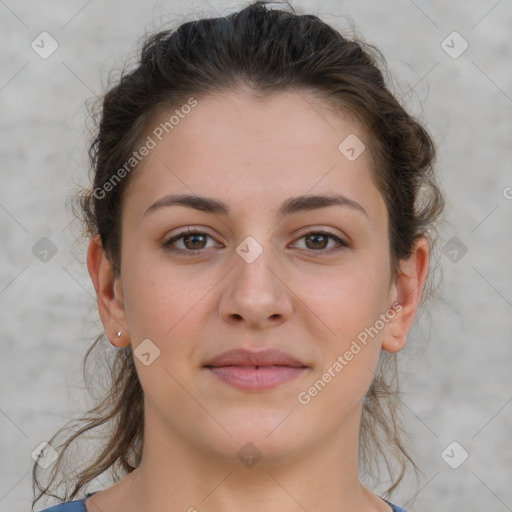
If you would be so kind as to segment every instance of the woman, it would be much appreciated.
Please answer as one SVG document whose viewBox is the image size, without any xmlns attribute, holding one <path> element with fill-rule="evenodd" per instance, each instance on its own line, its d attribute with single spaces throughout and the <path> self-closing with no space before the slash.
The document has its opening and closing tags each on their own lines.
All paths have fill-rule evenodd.
<svg viewBox="0 0 512 512">
<path fill-rule="evenodd" d="M 107 424 L 104 449 L 63 479 L 75 486 L 51 512 L 96 511 L 218 510 L 335 512 L 404 510 L 386 499 L 402 478 L 409 460 L 396 414 L 396 353 L 402 348 L 425 293 L 434 224 L 444 204 L 433 174 L 434 144 L 425 129 L 406 112 L 387 89 L 370 47 L 346 38 L 316 17 L 268 7 L 259 1 L 230 16 L 185 23 L 176 30 L 160 32 L 146 40 L 139 64 L 105 95 L 98 133 L 90 149 L 95 183 L 81 195 L 81 207 L 90 241 L 87 261 L 106 335 L 117 351 L 112 361 L 112 383 L 104 400 L 84 418 L 84 426 L 63 443 L 47 485 L 38 482 L 42 464 L 34 465 L 35 483 L 42 494 L 50 495 L 71 443 L 89 430 Z M 382 459 L 391 471 L 391 481 L 386 498 L 375 495 L 359 478 L 372 473 Z M 115 484 L 99 492 L 79 494 L 97 477 L 111 470 Z"/>
</svg>

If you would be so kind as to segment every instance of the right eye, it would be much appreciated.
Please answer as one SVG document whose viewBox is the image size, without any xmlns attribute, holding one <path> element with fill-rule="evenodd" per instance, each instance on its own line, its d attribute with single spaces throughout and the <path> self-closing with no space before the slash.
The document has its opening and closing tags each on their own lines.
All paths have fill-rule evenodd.
<svg viewBox="0 0 512 512">
<path fill-rule="evenodd" d="M 183 254 L 190 255 L 197 253 L 206 248 L 205 245 L 207 239 L 212 237 L 206 233 L 201 231 L 196 228 L 187 228 L 187 230 L 180 233 L 162 244 L 165 249 L 178 254 Z M 182 244 L 184 248 L 176 247 L 175 245 L 179 240 Z"/>
</svg>

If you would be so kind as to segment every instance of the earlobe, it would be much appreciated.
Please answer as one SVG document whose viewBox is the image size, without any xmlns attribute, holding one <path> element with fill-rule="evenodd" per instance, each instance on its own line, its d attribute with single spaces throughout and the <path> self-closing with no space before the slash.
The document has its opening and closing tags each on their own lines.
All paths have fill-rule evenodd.
<svg viewBox="0 0 512 512">
<path fill-rule="evenodd" d="M 382 345 L 382 349 L 388 352 L 393 353 L 398 352 L 403 349 L 406 343 L 407 339 L 406 335 L 391 332 L 384 338 Z"/>
<path fill-rule="evenodd" d="M 399 304 L 401 308 L 396 308 L 396 313 L 387 326 L 382 345 L 382 349 L 391 352 L 397 352 L 405 346 L 407 335 L 413 323 L 421 298 L 428 272 L 429 256 L 429 246 L 426 238 L 420 238 L 415 243 L 410 257 L 406 260 L 401 260 L 398 275 L 392 287 L 391 294 L 392 301 Z"/>
<path fill-rule="evenodd" d="M 123 347 L 129 345 L 130 342 L 127 330 L 122 292 L 122 288 L 120 278 L 115 276 L 111 263 L 106 255 L 101 242 L 100 236 L 97 234 L 90 241 L 87 257 L 87 267 L 95 289 L 97 297 L 99 314 L 107 336 L 112 344 L 117 347 Z M 121 332 L 120 336 L 116 335 Z"/>
</svg>

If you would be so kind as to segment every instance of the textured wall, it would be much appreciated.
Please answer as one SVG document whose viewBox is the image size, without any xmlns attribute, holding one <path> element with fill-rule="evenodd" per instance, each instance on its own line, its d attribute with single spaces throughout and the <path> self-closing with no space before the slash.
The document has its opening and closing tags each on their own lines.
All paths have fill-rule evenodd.
<svg viewBox="0 0 512 512">
<path fill-rule="evenodd" d="M 442 274 L 441 298 L 418 323 L 401 358 L 408 417 L 422 474 L 418 491 L 407 485 L 394 500 L 419 512 L 437 510 L 474 512 L 512 510 L 512 371 L 512 290 L 511 267 L 512 173 L 510 168 L 512 123 L 512 3 L 506 0 L 456 2 L 397 0 L 385 2 L 333 1 L 293 3 L 343 28 L 348 25 L 343 15 L 351 15 L 362 37 L 381 48 L 395 77 L 395 90 L 427 124 L 440 146 L 438 168 L 449 205 L 439 261 Z M 2 244 L 0 274 L 1 359 L 0 430 L 0 510 L 21 512 L 29 510 L 31 452 L 83 406 L 84 398 L 80 369 L 82 356 L 99 327 L 93 288 L 86 270 L 84 246 L 71 247 L 79 232 L 64 204 L 75 183 L 87 183 L 86 156 L 85 100 L 103 89 L 108 73 L 137 49 L 137 38 L 169 21 L 185 19 L 190 11 L 208 15 L 236 9 L 236 2 L 226 6 L 215 0 L 194 3 L 129 1 L 123 2 L 35 2 L 7 0 L 0 2 L 0 17 L 4 43 L 1 48 L 0 91 L 2 136 L 0 140 L 1 163 L 0 213 Z"/>
</svg>

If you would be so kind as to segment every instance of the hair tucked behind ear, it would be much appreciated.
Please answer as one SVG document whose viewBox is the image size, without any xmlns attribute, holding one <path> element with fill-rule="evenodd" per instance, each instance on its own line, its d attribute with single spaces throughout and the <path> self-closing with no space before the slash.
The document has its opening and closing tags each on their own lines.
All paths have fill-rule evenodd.
<svg viewBox="0 0 512 512">
<path fill-rule="evenodd" d="M 126 163 L 162 108 L 179 107 L 192 98 L 201 98 L 218 91 L 250 90 L 261 96 L 292 90 L 313 92 L 334 107 L 356 116 L 364 126 L 373 163 L 373 177 L 386 203 L 389 217 L 389 240 L 394 272 L 398 268 L 400 260 L 409 257 L 415 241 L 424 236 L 433 244 L 434 225 L 443 208 L 443 200 L 433 173 L 434 145 L 427 131 L 407 113 L 387 88 L 377 61 L 383 59 L 374 47 L 345 37 L 314 15 L 300 15 L 288 4 L 289 9 L 268 8 L 265 2 L 256 2 L 229 16 L 187 22 L 175 29 L 160 32 L 146 39 L 137 67 L 122 75 L 118 83 L 105 94 L 98 118 L 98 129 L 90 148 L 92 188 L 80 191 L 76 210 L 83 222 L 85 239 L 98 235 L 117 276 L 121 268 L 120 233 L 123 193 L 137 170 L 137 165 L 113 187 L 106 186 Z M 84 416 L 59 432 L 49 442 L 60 452 L 57 461 L 46 475 L 47 484 L 40 483 L 41 469 L 36 463 L 33 470 L 34 486 L 41 493 L 34 498 L 33 505 L 44 495 L 59 497 L 64 501 L 74 498 L 98 476 L 110 473 L 114 481 L 133 471 L 141 461 L 144 430 L 144 399 L 130 347 L 114 352 L 101 334 L 88 351 L 84 363 L 84 372 L 93 349 L 99 351 L 98 361 L 107 361 L 109 374 L 101 399 Z M 396 360 L 394 355 L 385 354 L 364 402 L 360 450 L 363 469 L 370 473 L 377 457 L 383 457 L 391 474 L 390 492 L 398 484 L 410 459 L 405 448 L 398 416 L 399 396 L 396 386 Z M 102 431 L 103 443 L 97 452 L 88 449 L 89 461 L 80 453 L 81 467 L 74 462 L 66 467 L 66 458 L 74 443 L 95 430 Z M 60 496 L 54 493 L 58 484 L 65 489 Z M 66 435 L 62 443 L 56 444 L 62 434 Z M 399 465 L 397 476 L 392 470 Z"/>
</svg>

